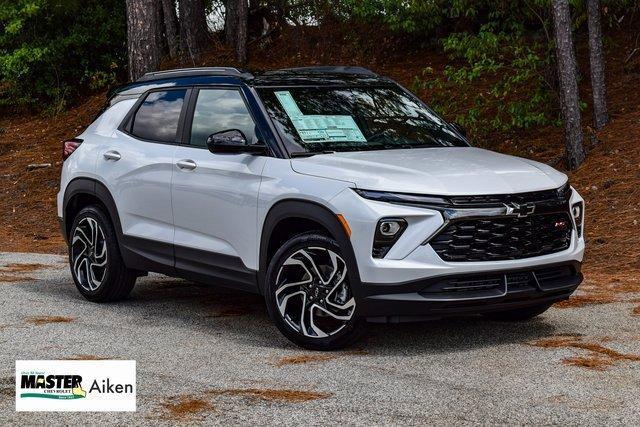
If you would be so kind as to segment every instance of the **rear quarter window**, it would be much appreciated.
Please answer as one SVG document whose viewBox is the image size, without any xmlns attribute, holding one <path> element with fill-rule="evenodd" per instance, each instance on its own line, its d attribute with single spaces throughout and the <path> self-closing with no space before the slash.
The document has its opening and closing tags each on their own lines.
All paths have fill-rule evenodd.
<svg viewBox="0 0 640 427">
<path fill-rule="evenodd" d="M 186 89 L 177 90 L 157 91 L 149 93 L 133 115 L 130 134 L 142 139 L 163 142 L 176 142 L 180 115 L 183 107 L 186 94 Z"/>
</svg>

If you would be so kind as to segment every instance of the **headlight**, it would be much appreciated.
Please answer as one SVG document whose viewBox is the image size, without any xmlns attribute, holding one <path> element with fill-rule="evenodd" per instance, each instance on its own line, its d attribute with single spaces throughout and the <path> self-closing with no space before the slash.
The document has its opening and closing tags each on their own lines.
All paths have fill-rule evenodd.
<svg viewBox="0 0 640 427">
<path fill-rule="evenodd" d="M 384 202 L 417 206 L 425 207 L 426 206 L 438 206 L 447 205 L 450 203 L 447 199 L 440 197 L 424 195 L 419 195 L 403 193 L 396 193 L 357 189 L 353 189 L 357 194 L 366 199 Z"/>
<path fill-rule="evenodd" d="M 397 241 L 403 233 L 407 227 L 407 222 L 401 218 L 383 218 L 378 222 L 374 236 L 374 241 L 372 249 L 372 256 L 375 258 L 383 258 Z"/>
<path fill-rule="evenodd" d="M 583 202 L 579 202 L 572 205 L 571 213 L 574 219 L 576 225 L 576 229 L 578 237 L 582 237 L 583 233 L 583 226 L 584 210 L 584 206 Z"/>
<path fill-rule="evenodd" d="M 558 197 L 562 199 L 569 199 L 571 195 L 572 191 L 569 181 L 562 186 L 556 190 Z"/>
</svg>

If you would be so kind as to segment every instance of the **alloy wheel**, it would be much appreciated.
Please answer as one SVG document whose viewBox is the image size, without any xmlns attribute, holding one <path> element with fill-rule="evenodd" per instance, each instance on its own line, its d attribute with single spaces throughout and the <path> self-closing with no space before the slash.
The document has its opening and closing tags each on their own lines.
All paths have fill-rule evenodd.
<svg viewBox="0 0 640 427">
<path fill-rule="evenodd" d="M 314 338 L 323 338 L 336 334 L 346 326 L 353 317 L 355 310 L 355 301 L 348 282 L 346 263 L 338 254 L 331 250 L 319 247 L 310 247 L 298 250 L 288 257 L 279 270 L 277 275 L 275 296 L 279 313 L 287 325 L 304 336 Z"/>
<path fill-rule="evenodd" d="M 103 229 L 95 219 L 90 217 L 85 217 L 78 222 L 73 234 L 71 246 L 71 252 L 72 270 L 81 287 L 89 291 L 94 291 L 100 287 L 104 281 L 107 270 L 107 262 L 108 258 L 107 245 Z"/>
</svg>

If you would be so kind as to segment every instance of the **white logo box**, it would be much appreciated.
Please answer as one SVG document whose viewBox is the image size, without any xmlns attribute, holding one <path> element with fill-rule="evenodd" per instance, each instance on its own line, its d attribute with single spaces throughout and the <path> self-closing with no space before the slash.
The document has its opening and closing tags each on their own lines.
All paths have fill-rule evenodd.
<svg viewBox="0 0 640 427">
<path fill-rule="evenodd" d="M 16 411 L 136 411 L 136 362 L 131 360 L 19 360 L 16 363 Z"/>
</svg>

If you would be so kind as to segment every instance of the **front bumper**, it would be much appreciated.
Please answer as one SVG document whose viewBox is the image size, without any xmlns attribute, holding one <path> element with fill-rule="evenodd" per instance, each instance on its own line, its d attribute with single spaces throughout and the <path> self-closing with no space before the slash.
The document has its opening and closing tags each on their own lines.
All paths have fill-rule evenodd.
<svg viewBox="0 0 640 427">
<path fill-rule="evenodd" d="M 568 298 L 582 282 L 581 263 L 574 261 L 535 267 L 520 268 L 480 273 L 448 275 L 402 283 L 363 283 L 358 304 L 358 314 L 373 322 L 397 322 L 432 319 L 462 315 L 468 315 L 509 310 L 557 302 Z"/>
<path fill-rule="evenodd" d="M 365 199 L 356 194 L 352 189 L 346 189 L 331 200 L 332 210 L 343 215 L 348 222 L 352 231 L 351 242 L 357 262 L 359 278 L 363 285 L 363 292 L 367 292 L 367 284 L 383 284 L 389 287 L 404 283 L 422 282 L 441 277 L 471 274 L 487 274 L 491 272 L 541 269 L 554 264 L 582 262 L 585 244 L 584 236 L 578 235 L 576 224 L 574 224 L 569 246 L 566 250 L 538 256 L 515 259 L 491 261 L 470 261 L 452 262 L 443 260 L 427 241 L 444 226 L 444 218 L 440 211 L 423 207 L 407 206 Z M 383 259 L 372 258 L 372 247 L 376 224 L 380 219 L 389 217 L 405 219 L 409 226 Z M 572 205 L 583 200 L 574 189 L 569 202 Z"/>
</svg>

